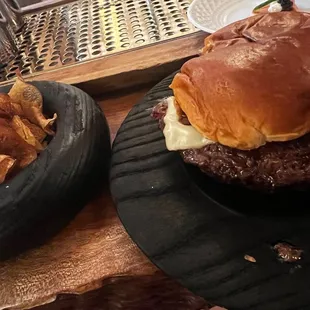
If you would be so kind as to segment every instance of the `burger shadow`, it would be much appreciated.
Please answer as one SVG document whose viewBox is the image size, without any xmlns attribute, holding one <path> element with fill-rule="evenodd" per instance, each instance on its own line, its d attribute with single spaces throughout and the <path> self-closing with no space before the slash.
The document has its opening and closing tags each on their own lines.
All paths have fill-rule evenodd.
<svg viewBox="0 0 310 310">
<path fill-rule="evenodd" d="M 200 195 L 201 193 L 206 203 L 214 202 L 222 208 L 229 212 L 230 212 L 237 216 L 245 216 L 260 217 L 264 218 L 269 217 L 296 218 L 310 215 L 310 189 L 295 189 L 287 187 L 277 190 L 271 193 L 249 189 L 241 185 L 229 184 L 222 183 L 214 178 L 202 173 L 198 167 L 184 163 L 184 168 L 192 183 Z"/>
</svg>

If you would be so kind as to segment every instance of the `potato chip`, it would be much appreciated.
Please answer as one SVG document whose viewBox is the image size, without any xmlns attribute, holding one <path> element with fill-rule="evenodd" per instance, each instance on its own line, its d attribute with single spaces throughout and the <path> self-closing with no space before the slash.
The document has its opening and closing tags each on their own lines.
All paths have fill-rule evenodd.
<svg viewBox="0 0 310 310">
<path fill-rule="evenodd" d="M 36 139 L 41 143 L 43 142 L 47 135 L 40 127 L 30 122 L 28 119 L 22 118 L 22 122 L 30 129 Z"/>
<path fill-rule="evenodd" d="M 22 116 L 23 114 L 23 112 L 21 106 L 17 104 L 13 104 L 9 95 L 2 93 L 0 93 L 0 117 L 8 118 L 12 118 L 14 115 L 18 115 Z"/>
<path fill-rule="evenodd" d="M 9 156 L 5 155 L 0 155 L 0 184 L 1 184 L 5 181 L 6 177 L 14 167 L 16 160 Z"/>
<path fill-rule="evenodd" d="M 12 128 L 18 133 L 20 137 L 21 137 L 29 144 L 35 147 L 37 151 L 41 151 L 43 150 L 43 146 L 41 144 L 35 137 L 30 129 L 24 123 L 19 116 L 15 115 L 12 119 L 11 123 L 10 123 Z"/>
<path fill-rule="evenodd" d="M 7 155 L 17 160 L 16 164 L 19 168 L 23 168 L 27 166 L 37 158 L 37 152 L 34 146 L 30 145 L 25 141 L 19 135 L 11 126 L 9 121 L 2 118 L 0 118 L 0 154 Z"/>
<path fill-rule="evenodd" d="M 14 114 L 12 110 L 11 100 L 9 96 L 6 94 L 0 93 L 0 117 L 9 118 L 11 118 Z"/>
<path fill-rule="evenodd" d="M 42 110 L 43 104 L 43 99 L 41 94 L 38 89 L 34 86 L 25 82 L 19 75 L 16 81 L 9 93 L 10 98 L 14 104 L 19 104 L 22 108 L 23 113 L 26 118 L 33 123 L 41 127 L 46 133 L 50 135 L 54 135 L 54 131 L 51 129 L 54 123 L 57 118 L 57 114 L 54 114 L 53 118 L 47 120 L 44 115 Z"/>
</svg>

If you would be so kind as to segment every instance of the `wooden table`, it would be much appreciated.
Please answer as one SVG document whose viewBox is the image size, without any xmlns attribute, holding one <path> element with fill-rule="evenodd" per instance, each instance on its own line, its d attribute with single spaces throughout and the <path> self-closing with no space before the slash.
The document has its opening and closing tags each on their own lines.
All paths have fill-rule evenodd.
<svg viewBox="0 0 310 310">
<path fill-rule="evenodd" d="M 105 188 L 100 196 L 91 201 L 72 223 L 57 236 L 41 247 L 30 251 L 15 259 L 0 264 L 0 309 L 18 309 L 33 308 L 45 310 L 54 309 L 123 309 L 127 310 L 148 309 L 174 310 L 209 309 L 206 301 L 192 294 L 175 282 L 168 278 L 149 261 L 128 236 L 117 215 L 109 191 Z M 135 92 L 99 100 L 100 104 L 104 111 L 109 123 L 113 140 L 121 123 L 133 105 L 142 98 L 151 86 Z"/>
</svg>

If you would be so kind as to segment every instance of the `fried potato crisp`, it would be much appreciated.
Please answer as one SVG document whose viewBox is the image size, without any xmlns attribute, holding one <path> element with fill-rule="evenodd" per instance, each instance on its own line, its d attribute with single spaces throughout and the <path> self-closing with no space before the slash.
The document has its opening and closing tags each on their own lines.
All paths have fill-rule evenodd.
<svg viewBox="0 0 310 310">
<path fill-rule="evenodd" d="M 24 117 L 44 130 L 48 135 L 54 135 L 54 131 L 52 129 L 53 124 L 57 118 L 57 114 L 54 114 L 53 118 L 47 120 L 43 114 L 43 99 L 41 94 L 38 89 L 34 86 L 26 83 L 22 78 L 18 76 L 16 81 L 9 93 L 9 96 L 14 104 L 19 104 L 22 109 Z"/>
<path fill-rule="evenodd" d="M 4 182 L 7 176 L 14 167 L 16 160 L 9 156 L 5 155 L 0 155 L 0 184 Z"/>
<path fill-rule="evenodd" d="M 31 123 L 28 119 L 22 118 L 22 122 L 29 128 L 36 139 L 37 140 L 41 143 L 42 143 L 47 136 L 47 135 L 40 127 L 36 125 Z"/>
<path fill-rule="evenodd" d="M 20 105 L 18 104 L 13 104 L 9 95 L 2 93 L 0 93 L 0 117 L 8 118 L 12 118 L 14 115 L 18 115 L 22 116 L 23 115 L 23 111 Z"/>
<path fill-rule="evenodd" d="M 58 116 L 55 113 L 52 119 L 46 119 L 43 113 L 43 99 L 41 94 L 37 88 L 29 84 L 25 83 L 19 73 L 18 77 L 9 94 L 0 94 L 0 185 L 9 177 L 14 177 L 17 173 L 35 160 L 40 152 L 47 146 L 48 141 L 44 139 L 49 135 L 54 135 L 53 125 Z"/>
<path fill-rule="evenodd" d="M 9 156 L 16 160 L 16 164 L 18 168 L 24 168 L 27 166 L 37 158 L 37 152 L 34 146 L 29 144 L 13 129 L 8 121 L 4 119 L 0 119 L 0 154 L 4 154 Z"/>
<path fill-rule="evenodd" d="M 6 94 L 0 94 L 0 117 L 5 118 L 11 118 L 14 114 L 12 110 L 11 100 L 9 96 Z"/>
<path fill-rule="evenodd" d="M 36 139 L 34 135 L 28 126 L 24 124 L 24 123 L 19 116 L 15 115 L 12 120 L 11 122 L 11 126 L 19 135 L 21 137 L 29 144 L 33 146 L 34 146 L 37 151 L 42 151 L 43 149 L 43 147 L 40 142 Z"/>
</svg>

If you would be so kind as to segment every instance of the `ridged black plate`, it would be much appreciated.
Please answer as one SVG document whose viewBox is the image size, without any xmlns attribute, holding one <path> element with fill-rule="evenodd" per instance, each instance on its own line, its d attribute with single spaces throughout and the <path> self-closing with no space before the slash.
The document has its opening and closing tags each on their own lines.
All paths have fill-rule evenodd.
<svg viewBox="0 0 310 310">
<path fill-rule="evenodd" d="M 150 118 L 151 109 L 159 100 L 172 94 L 168 87 L 173 77 L 168 77 L 150 91 L 143 100 L 129 114 L 120 129 L 115 141 L 112 152 L 111 189 L 121 220 L 133 239 L 153 262 L 169 275 L 175 278 L 192 291 L 210 301 L 229 309 L 264 310 L 299 310 L 310 309 L 310 296 L 308 287 L 310 272 L 310 222 L 308 215 L 296 216 L 262 217 L 257 214 L 250 216 L 241 215 L 221 206 L 199 186 L 199 178 L 185 166 L 178 153 L 167 152 L 162 132 L 158 128 L 158 123 Z M 271 247 L 279 241 L 287 241 L 304 250 L 303 258 L 297 264 L 281 263 Z M 240 195 L 240 202 L 250 209 L 255 203 L 253 199 Z M 256 258 L 257 263 L 251 263 L 243 258 L 246 254 Z M 297 215 L 292 210 L 291 215 Z"/>
<path fill-rule="evenodd" d="M 58 115 L 56 135 L 47 147 L 34 162 L 9 182 L 0 185 L 0 259 L 5 259 L 29 248 L 40 244 L 53 235 L 73 218 L 76 214 L 97 191 L 103 186 L 103 182 L 106 178 L 110 162 L 110 143 L 108 126 L 100 108 L 89 95 L 78 89 L 68 85 L 51 82 L 33 82 L 43 95 L 45 114 L 52 115 L 55 111 Z M 0 91 L 7 93 L 11 87 L 2 87 Z"/>
</svg>

